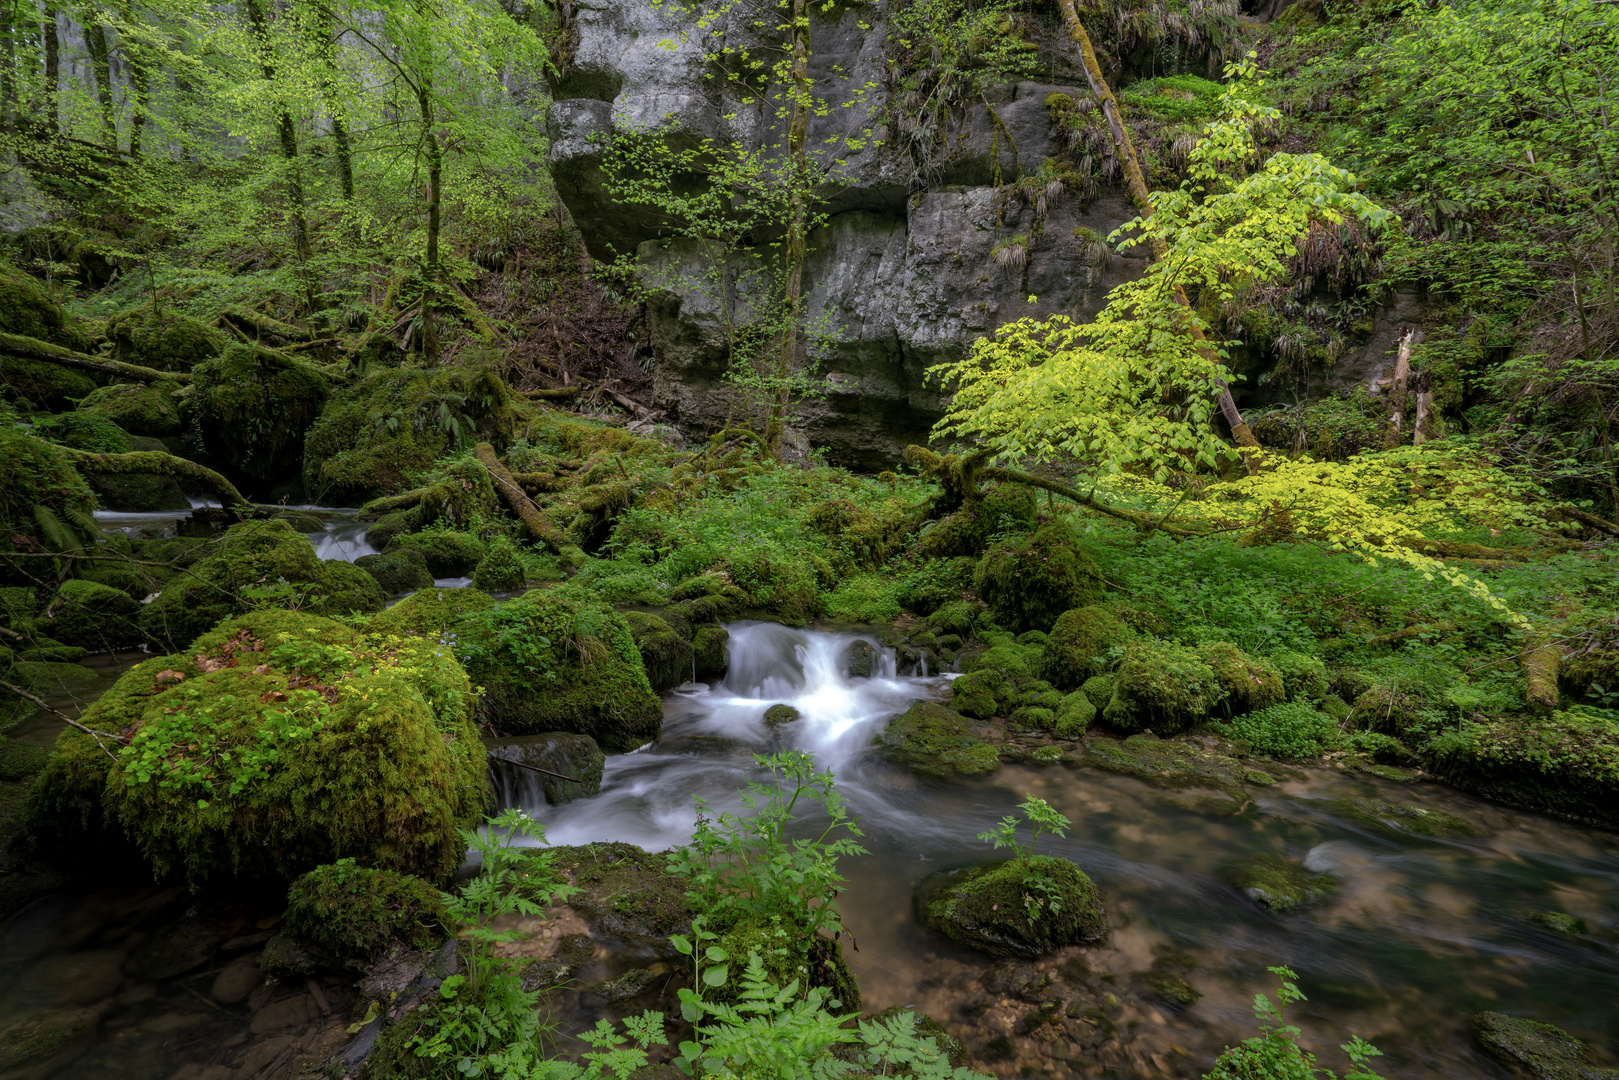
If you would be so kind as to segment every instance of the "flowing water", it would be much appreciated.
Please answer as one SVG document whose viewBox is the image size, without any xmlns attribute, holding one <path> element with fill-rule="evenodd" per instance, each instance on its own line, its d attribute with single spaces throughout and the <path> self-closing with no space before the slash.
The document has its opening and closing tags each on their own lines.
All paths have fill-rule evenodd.
<svg viewBox="0 0 1619 1080">
<path fill-rule="evenodd" d="M 1240 815 L 1209 815 L 1194 798 L 1122 776 L 1065 767 L 1005 766 L 988 779 L 944 784 L 922 782 L 875 759 L 867 749 L 885 719 L 916 699 L 947 697 L 949 677 L 898 676 L 888 653 L 871 679 L 847 679 L 840 670 L 841 650 L 858 636 L 747 623 L 731 626 L 731 669 L 713 686 L 688 686 L 666 697 L 664 735 L 651 747 L 609 759 L 600 796 L 558 807 L 529 806 L 557 845 L 618 838 L 655 850 L 689 838 L 695 796 L 717 809 L 737 808 L 736 789 L 760 774 L 752 755 L 790 746 L 811 752 L 836 778 L 860 818 L 870 856 L 843 863 L 849 886 L 840 902 L 859 949 L 848 954 L 870 1009 L 910 1003 L 941 1020 L 1004 1077 L 1066 1071 L 1063 1048 L 1018 1021 L 1033 1009 L 984 992 L 997 964 L 925 930 L 912 915 L 913 888 L 930 873 L 995 857 L 975 836 L 1010 811 L 1026 792 L 1045 797 L 1075 822 L 1067 839 L 1042 839 L 1042 851 L 1073 859 L 1094 878 L 1105 898 L 1114 932 L 1100 948 L 1066 950 L 1038 968 L 1073 985 L 1076 999 L 1105 992 L 1116 1035 L 1095 1054 L 1123 1075 L 1198 1075 L 1226 1043 L 1253 1033 L 1252 994 L 1275 987 L 1267 965 L 1294 967 L 1310 1000 L 1294 1010 L 1310 1047 L 1339 1072 L 1346 1065 L 1336 1046 L 1358 1032 L 1386 1051 L 1379 1070 L 1391 1078 L 1505 1076 L 1468 1039 L 1465 1021 L 1478 1010 L 1493 1009 L 1552 1022 L 1591 1042 L 1599 1059 L 1619 1048 L 1619 938 L 1566 940 L 1528 920 L 1536 912 L 1561 911 L 1585 919 L 1596 933 L 1619 931 L 1619 836 L 1507 809 L 1430 784 L 1404 784 L 1326 768 L 1301 769 Z M 1264 852 L 1290 856 L 1343 878 L 1341 894 L 1321 907 L 1286 915 L 1270 914 L 1221 880 L 1220 870 L 1236 859 Z M 1327 799 L 1366 796 L 1450 811 L 1484 828 L 1484 838 L 1459 842 L 1383 835 L 1331 814 Z M 1154 962 L 1180 972 L 1203 997 L 1190 1007 L 1172 1006 L 1149 990 Z M 771 729 L 762 713 L 776 702 L 795 706 L 802 719 Z"/>
</svg>

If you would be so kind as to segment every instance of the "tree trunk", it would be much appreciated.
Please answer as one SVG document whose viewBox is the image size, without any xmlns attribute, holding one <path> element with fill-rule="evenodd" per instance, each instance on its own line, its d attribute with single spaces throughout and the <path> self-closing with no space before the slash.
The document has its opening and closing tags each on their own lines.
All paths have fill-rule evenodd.
<svg viewBox="0 0 1619 1080">
<path fill-rule="evenodd" d="M 424 289 L 421 308 L 423 356 L 429 364 L 439 360 L 439 344 L 435 313 L 440 273 L 439 260 L 439 247 L 441 220 L 441 192 L 442 151 L 434 129 L 435 122 L 431 98 L 431 82 L 424 76 L 417 93 L 428 172 L 427 197 L 428 218 L 426 252 L 424 262 Z"/>
<path fill-rule="evenodd" d="M 48 4 L 42 14 L 41 27 L 44 57 L 43 86 L 46 123 L 53 138 L 60 133 L 59 96 L 60 61 L 60 44 L 56 9 Z"/>
<path fill-rule="evenodd" d="M 312 255 L 305 210 L 305 203 L 295 125 L 289 110 L 283 105 L 278 109 L 276 125 L 283 156 L 288 164 L 288 197 L 292 207 L 291 218 L 295 250 L 301 269 L 306 296 L 305 301 L 312 314 L 320 309 L 309 265 Z M 261 68 L 266 79 L 273 84 L 277 73 L 272 58 L 274 54 L 266 14 L 261 0 L 247 0 L 245 5 L 253 33 L 261 52 Z"/>
<path fill-rule="evenodd" d="M 126 34 L 121 36 L 121 47 L 129 67 L 129 77 L 134 96 L 134 102 L 130 116 L 130 158 L 140 158 L 142 137 L 150 106 L 149 74 L 142 48 L 137 46 Z M 120 7 L 126 25 L 135 25 L 135 15 L 130 4 L 126 2 Z"/>
<path fill-rule="evenodd" d="M 16 43 L 18 25 L 15 3 L 0 4 L 0 44 L 3 48 L 3 55 L 0 59 L 0 103 L 0 128 L 12 131 L 17 119 L 18 103 Z"/>
<path fill-rule="evenodd" d="M 93 15 L 87 13 L 83 23 L 85 40 L 96 82 L 96 92 L 103 132 L 103 145 L 114 153 L 118 151 L 109 51 L 104 28 L 93 20 Z"/>
<path fill-rule="evenodd" d="M 791 77 L 793 98 L 789 124 L 788 148 L 792 180 L 785 252 L 787 263 L 782 339 L 776 367 L 777 384 L 772 398 L 765 434 L 766 448 L 772 457 L 779 457 L 790 393 L 790 379 L 796 360 L 800 329 L 810 180 L 807 158 L 807 128 L 811 102 L 811 86 L 807 71 L 809 45 L 808 0 L 793 0 L 791 35 Z"/>
<path fill-rule="evenodd" d="M 1074 0 L 1059 0 L 1065 24 L 1071 39 L 1078 47 L 1091 91 L 1100 104 L 1110 129 L 1132 199 L 1143 219 L 1151 216 L 1150 191 L 1117 102 L 1101 71 L 1087 32 L 1078 17 Z M 1260 446 L 1235 403 L 1224 379 L 1219 381 L 1220 391 L 1219 406 L 1239 446 L 1256 449 Z M 1186 328 L 1207 360 L 1219 360 L 1201 330 L 1193 325 Z M 1167 247 L 1161 239 L 1154 238 L 1150 245 L 1155 261 L 1167 257 Z M 1176 286 L 1176 298 L 1183 307 L 1191 308 L 1183 288 Z"/>
<path fill-rule="evenodd" d="M 321 78 L 321 89 L 331 116 L 336 170 L 341 194 L 345 200 L 353 200 L 354 194 L 351 145 L 346 125 L 335 102 L 338 71 L 334 49 L 336 15 L 327 8 L 321 22 L 313 24 L 312 32 L 317 36 L 317 45 L 325 70 Z"/>
<path fill-rule="evenodd" d="M 50 363 L 134 381 L 153 383 L 169 382 L 179 386 L 192 380 L 189 374 L 159 371 L 155 369 L 77 352 L 73 350 L 26 336 L 0 332 L 0 355 L 11 356 Z"/>
</svg>

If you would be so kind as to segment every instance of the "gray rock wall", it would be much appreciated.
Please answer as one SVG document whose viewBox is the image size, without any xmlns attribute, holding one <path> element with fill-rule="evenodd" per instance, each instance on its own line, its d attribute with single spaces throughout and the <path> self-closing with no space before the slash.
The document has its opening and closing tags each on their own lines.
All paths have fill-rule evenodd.
<svg viewBox="0 0 1619 1080">
<path fill-rule="evenodd" d="M 793 424 L 836 462 L 867 468 L 891 465 L 909 442 L 922 441 L 941 413 L 941 393 L 925 374 L 932 365 L 965 354 L 974 339 L 1022 316 L 1091 316 L 1113 286 L 1139 273 L 1144 263 L 1075 239 L 1080 227 L 1104 236 L 1134 215 L 1125 198 L 1111 194 L 1087 203 L 1068 192 L 1050 202 L 1043 216 L 1007 185 L 1059 152 L 1059 136 L 1044 100 L 1053 91 L 1084 99 L 1082 78 L 1067 61 L 1056 33 L 1046 31 L 1038 68 L 1043 81 L 1001 87 L 962 112 L 925 174 L 895 145 L 869 145 L 843 160 L 840 188 L 828 197 L 828 223 L 814 234 L 806 270 L 811 318 L 824 317 L 838 339 L 820 359 L 829 392 L 798 407 Z M 642 0 L 586 0 L 573 17 L 573 56 L 549 115 L 550 163 L 560 195 L 598 260 L 636 251 L 653 294 L 648 307 L 657 366 L 656 403 L 688 436 L 714 430 L 738 408 L 731 387 L 722 381 L 727 359 L 724 313 L 715 300 L 674 282 L 699 275 L 705 263 L 695 244 L 662 236 L 656 213 L 615 205 L 602 187 L 602 146 L 615 130 L 641 130 L 671 120 L 691 135 L 765 145 L 774 122 L 768 104 L 746 105 L 704 59 L 702 45 L 682 38 L 692 22 Z M 812 16 L 813 73 L 819 94 L 840 101 L 852 87 L 885 79 L 886 5 L 842 7 Z M 813 146 L 840 130 L 882 120 L 858 107 L 818 118 L 810 131 Z M 990 256 L 995 244 L 1021 232 L 1031 237 L 1026 263 L 1003 269 Z M 745 40 L 746 28 L 726 28 L 727 41 Z"/>
</svg>

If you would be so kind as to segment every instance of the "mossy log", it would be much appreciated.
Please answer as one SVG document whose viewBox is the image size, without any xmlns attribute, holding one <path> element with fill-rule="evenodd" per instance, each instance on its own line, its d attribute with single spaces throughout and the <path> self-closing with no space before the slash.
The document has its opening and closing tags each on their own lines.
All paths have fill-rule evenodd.
<svg viewBox="0 0 1619 1080">
<path fill-rule="evenodd" d="M 1570 520 L 1578 522 L 1592 529 L 1610 534 L 1619 538 L 1619 525 L 1574 507 L 1560 507 L 1559 512 Z"/>
<path fill-rule="evenodd" d="M 114 474 L 154 474 L 195 481 L 204 485 L 219 495 L 222 505 L 229 507 L 250 507 L 249 503 L 229 481 L 219 473 L 200 464 L 159 451 L 140 451 L 117 454 L 92 452 L 63 447 L 80 470 Z"/>
<path fill-rule="evenodd" d="M 474 448 L 474 455 L 488 472 L 497 491 L 517 515 L 533 538 L 563 557 L 579 563 L 583 561 L 583 553 L 565 537 L 561 530 L 535 505 L 496 454 L 491 443 L 479 443 Z"/>
<path fill-rule="evenodd" d="M 1561 654 L 1557 645 L 1542 637 L 1532 642 L 1530 648 L 1521 656 L 1526 681 L 1525 701 L 1532 711 L 1544 715 L 1550 714 L 1558 705 L 1558 682 Z"/>
<path fill-rule="evenodd" d="M 385 514 L 417 507 L 425 496 L 427 488 L 422 488 L 391 496 L 387 496 L 372 500 L 364 504 L 361 509 L 364 514 Z"/>
<path fill-rule="evenodd" d="M 230 307 L 223 310 L 216 319 L 216 324 L 223 326 L 228 323 L 255 331 L 260 334 L 276 336 L 295 342 L 309 342 L 312 338 L 312 332 L 308 330 L 261 313 L 238 307 Z"/>
<path fill-rule="evenodd" d="M 115 360 L 92 356 L 30 337 L 0 332 L 0 354 L 46 362 L 114 377 L 143 382 L 166 381 L 185 383 L 190 381 L 190 375 L 163 371 Z"/>
</svg>

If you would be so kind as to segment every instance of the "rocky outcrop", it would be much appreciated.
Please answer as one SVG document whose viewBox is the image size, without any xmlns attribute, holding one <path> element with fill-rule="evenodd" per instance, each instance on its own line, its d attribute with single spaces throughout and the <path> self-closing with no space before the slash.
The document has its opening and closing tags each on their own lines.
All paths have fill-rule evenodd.
<svg viewBox="0 0 1619 1080">
<path fill-rule="evenodd" d="M 826 201 L 827 223 L 813 235 L 806 269 L 810 320 L 829 327 L 835 340 L 819 355 L 828 393 L 799 407 L 794 423 L 841 464 L 870 467 L 893 462 L 908 443 L 922 439 L 941 412 L 942 394 L 926 377 L 928 367 L 964 353 L 974 339 L 1016 318 L 1061 313 L 1084 319 L 1099 310 L 1109 288 L 1139 273 L 1144 261 L 1093 242 L 1135 215 L 1122 195 L 1108 194 L 1087 202 L 1072 191 L 1046 200 L 1043 214 L 1012 183 L 1059 153 L 1060 132 L 1045 101 L 1050 94 L 1084 97 L 1082 74 L 1067 60 L 1054 24 L 1030 29 L 1040 46 L 1035 80 L 1000 86 L 957 113 L 953 128 L 923 168 L 887 135 L 880 99 L 889 77 L 887 6 L 853 5 L 811 15 L 816 91 L 829 100 L 847 100 L 852 86 L 877 86 L 869 106 L 833 110 L 812 123 L 810 145 L 821 145 L 839 129 L 869 126 L 876 138 L 844 157 Z M 698 42 L 681 37 L 692 20 L 640 0 L 596 0 L 576 8 L 567 34 L 573 48 L 549 114 L 550 164 L 558 190 L 596 259 L 635 252 L 650 290 L 647 323 L 657 363 L 656 402 L 688 434 L 711 431 L 733 414 L 732 390 L 726 384 L 725 311 L 717 299 L 688 284 L 707 266 L 696 243 L 667 236 L 655 212 L 615 204 L 603 187 L 603 151 L 610 134 L 674 123 L 687 136 L 765 145 L 773 121 L 770 103 L 741 104 L 723 78 L 714 78 Z M 1026 259 L 1002 267 L 992 256 L 995 246 L 1019 234 L 1028 238 Z M 728 28 L 728 44 L 747 29 Z"/>
</svg>

